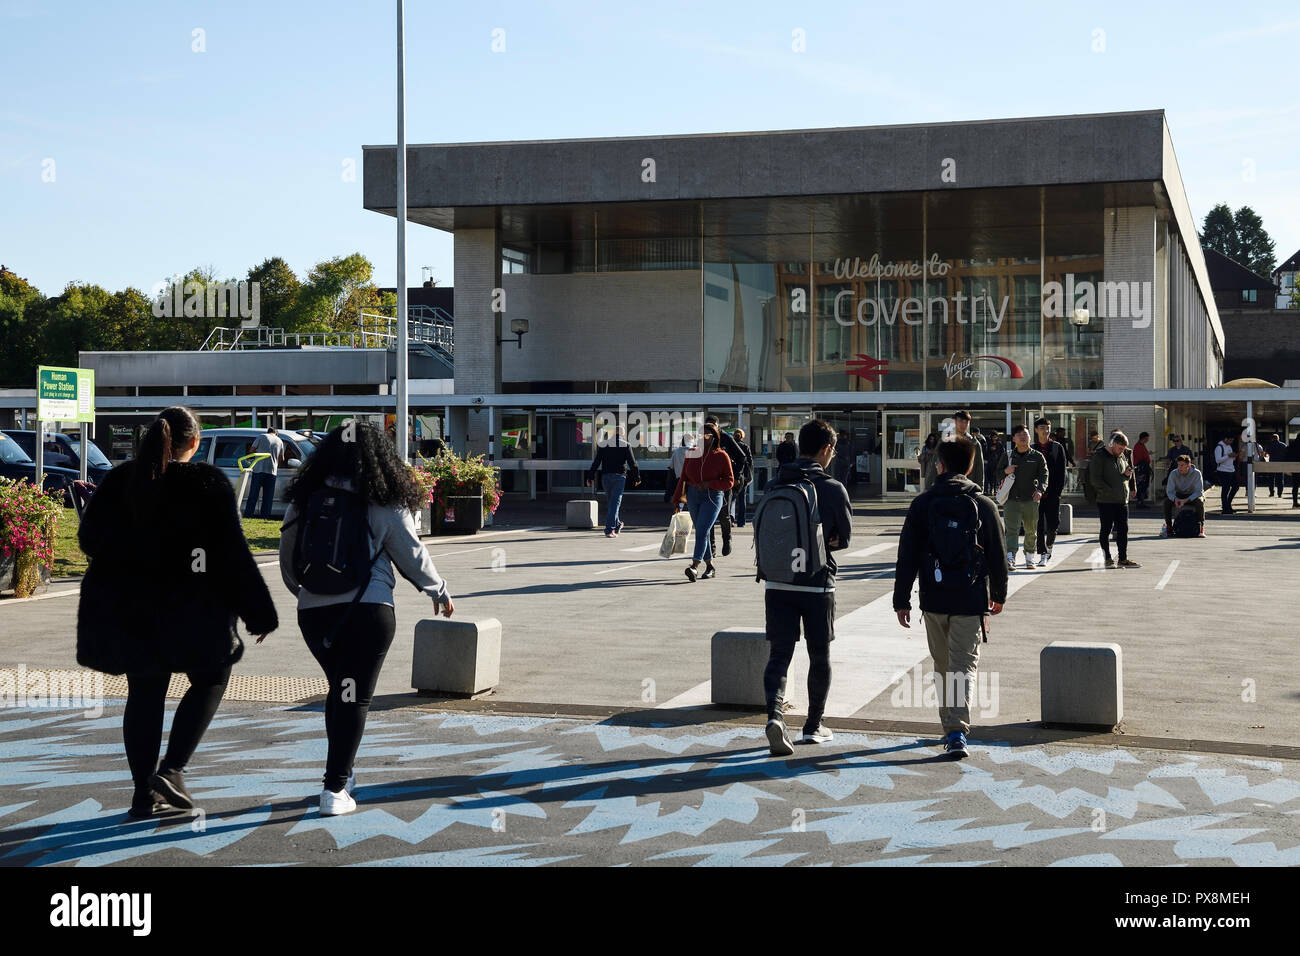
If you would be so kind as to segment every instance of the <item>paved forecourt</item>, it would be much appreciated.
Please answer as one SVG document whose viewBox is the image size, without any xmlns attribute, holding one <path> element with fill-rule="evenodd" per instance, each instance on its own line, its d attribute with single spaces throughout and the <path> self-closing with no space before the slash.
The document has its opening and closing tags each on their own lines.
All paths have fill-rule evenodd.
<svg viewBox="0 0 1300 956">
<path fill-rule="evenodd" d="M 841 732 L 824 747 L 800 746 L 790 759 L 771 759 L 760 727 L 749 720 L 663 728 L 637 721 L 505 716 L 479 712 L 450 712 L 441 705 L 374 711 L 357 760 L 358 812 L 322 819 L 316 806 L 326 748 L 320 707 L 226 702 L 216 717 L 186 776 L 201 811 L 158 821 L 129 821 L 130 782 L 120 741 L 121 706 L 112 704 L 101 716 L 38 709 L 0 710 L 0 865 L 624 865 L 855 865 L 1272 866 L 1300 864 L 1300 761 L 1165 752 L 1147 748 L 974 742 L 967 762 L 945 761 L 932 738 Z"/>
<path fill-rule="evenodd" d="M 1159 519 L 1134 515 L 1131 554 L 1144 565 L 1137 571 L 1098 571 L 1094 519 L 1078 518 L 1074 534 L 1061 538 L 1050 568 L 1015 572 L 1006 613 L 996 619 L 982 653 L 977 725 L 989 729 L 1038 721 L 1038 651 L 1053 640 L 1115 641 L 1124 648 L 1126 732 L 1150 736 L 1293 745 L 1300 707 L 1292 678 L 1296 630 L 1290 604 L 1300 566 L 1300 523 L 1281 514 L 1272 520 L 1211 520 L 1207 540 L 1159 540 Z M 451 584 L 459 618 L 499 618 L 504 628 L 501 683 L 491 700 L 548 703 L 561 712 L 576 705 L 665 709 L 665 720 L 700 718 L 690 710 L 709 702 L 710 637 L 717 629 L 763 627 L 763 589 L 753 581 L 749 529 L 738 530 L 734 554 L 718 560 L 719 578 L 690 584 L 683 575 L 684 560 L 657 558 L 661 529 L 630 526 L 618 537 L 551 526 L 497 527 L 472 537 L 429 539 L 430 553 Z M 901 518 L 894 513 L 856 517 L 854 543 L 841 558 L 829 717 L 937 723 L 923 686 L 930 664 L 918 615 L 909 631 L 898 626 L 892 608 L 893 569 Z M 61 585 L 45 600 L 0 603 L 0 667 L 74 667 L 77 595 L 59 596 Z M 283 624 L 263 645 L 250 645 L 235 673 L 313 679 L 321 676 L 298 634 L 293 599 L 283 587 L 273 555 L 260 557 Z M 398 581 L 398 634 L 380 682 L 379 695 L 408 694 L 414 622 L 430 615 L 431 604 Z M 806 656 L 799 650 L 790 681 L 795 703 L 802 706 Z"/>
</svg>

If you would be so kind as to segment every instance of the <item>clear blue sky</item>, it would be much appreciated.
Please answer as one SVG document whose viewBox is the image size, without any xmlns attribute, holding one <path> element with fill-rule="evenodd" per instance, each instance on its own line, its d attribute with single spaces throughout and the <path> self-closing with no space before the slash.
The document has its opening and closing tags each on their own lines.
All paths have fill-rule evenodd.
<svg viewBox="0 0 1300 956">
<path fill-rule="evenodd" d="M 1254 206 L 1276 241 L 1279 262 L 1300 246 L 1300 8 L 1293 2 L 1189 3 L 1174 7 L 1129 2 L 1076 4 L 772 3 L 407 2 L 408 139 L 411 143 L 710 132 L 923 122 L 1165 108 L 1196 220 L 1217 202 Z M 394 284 L 394 221 L 361 208 L 361 145 L 395 142 L 395 3 L 384 0 L 245 2 L 0 0 L 0 261 L 53 295 L 72 279 L 146 289 L 170 274 L 204 264 L 235 278 L 267 256 L 282 255 L 300 275 L 319 259 L 360 251 L 375 263 L 378 284 Z M 416 285 L 426 264 L 444 286 L 452 283 L 451 238 L 420 226 L 409 227 L 409 276 Z M 493 29 L 505 29 L 505 52 L 491 51 Z M 791 50 L 794 30 L 805 30 L 806 52 Z M 192 52 L 194 29 L 203 29 L 206 52 Z M 355 182 L 341 176 L 348 158 L 358 164 Z M 46 159 L 54 160 L 54 182 L 41 181 Z"/>
</svg>

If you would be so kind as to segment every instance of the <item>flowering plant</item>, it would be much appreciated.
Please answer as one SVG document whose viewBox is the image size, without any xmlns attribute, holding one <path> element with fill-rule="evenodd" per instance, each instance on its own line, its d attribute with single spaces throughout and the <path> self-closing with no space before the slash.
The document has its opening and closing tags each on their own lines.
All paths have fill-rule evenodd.
<svg viewBox="0 0 1300 956">
<path fill-rule="evenodd" d="M 420 455 L 420 463 L 412 468 L 415 479 L 426 492 L 436 522 L 441 522 L 442 516 L 448 509 L 448 499 L 456 497 L 470 497 L 482 495 L 484 517 L 495 513 L 501 501 L 500 469 L 487 463 L 483 455 L 462 457 L 449 450 L 444 450 L 432 460 Z"/>
<path fill-rule="evenodd" d="M 13 579 L 16 598 L 30 596 L 39 581 L 39 567 L 51 567 L 54 555 L 54 537 L 62 511 L 63 491 L 59 490 L 45 493 L 23 479 L 12 480 L 0 478 L 0 557 L 12 558 L 14 563 Z"/>
</svg>

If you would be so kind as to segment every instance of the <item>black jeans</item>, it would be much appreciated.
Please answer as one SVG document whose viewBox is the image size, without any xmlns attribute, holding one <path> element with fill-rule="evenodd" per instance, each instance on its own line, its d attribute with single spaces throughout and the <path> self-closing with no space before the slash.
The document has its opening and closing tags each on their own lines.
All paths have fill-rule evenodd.
<svg viewBox="0 0 1300 956">
<path fill-rule="evenodd" d="M 1054 496 L 1044 496 L 1039 503 L 1039 516 L 1036 536 L 1037 554 L 1043 554 L 1052 549 L 1059 530 L 1060 518 L 1060 495 Z"/>
<path fill-rule="evenodd" d="M 1127 503 L 1097 503 L 1100 516 L 1100 525 L 1099 544 L 1107 561 L 1111 560 L 1109 537 L 1113 529 L 1118 552 L 1118 560 L 1122 561 L 1127 559 L 1128 529 L 1128 512 Z"/>
<path fill-rule="evenodd" d="M 1221 495 L 1221 511 L 1227 512 L 1232 510 L 1232 501 L 1240 488 L 1235 470 L 1231 472 L 1216 472 L 1216 480 L 1220 483 Z"/>
<path fill-rule="evenodd" d="M 834 636 L 833 627 L 835 608 L 834 592 L 802 592 L 767 589 L 765 595 L 766 632 L 770 645 L 770 656 L 764 675 L 764 686 L 769 720 L 781 717 L 785 693 L 787 672 L 800 636 L 800 625 L 802 621 L 810 662 L 808 678 L 808 711 L 804 730 L 809 733 L 817 728 L 824 714 L 831 681 L 829 645 Z"/>
<path fill-rule="evenodd" d="M 382 666 L 395 635 L 395 616 L 393 606 L 362 602 L 354 606 L 334 605 L 298 611 L 298 621 L 307 646 L 322 668 L 330 686 L 324 709 L 328 746 L 324 786 L 333 793 L 342 790 L 349 776 L 363 734 L 368 711 Z"/>
<path fill-rule="evenodd" d="M 128 693 L 123 716 L 122 728 L 128 763 L 137 791 L 146 788 L 150 777 L 158 770 L 166 696 L 171 674 L 127 673 Z M 191 685 L 178 703 L 161 769 L 183 770 L 192 757 L 220 703 L 230 676 L 230 666 L 210 671 L 186 673 Z"/>
</svg>

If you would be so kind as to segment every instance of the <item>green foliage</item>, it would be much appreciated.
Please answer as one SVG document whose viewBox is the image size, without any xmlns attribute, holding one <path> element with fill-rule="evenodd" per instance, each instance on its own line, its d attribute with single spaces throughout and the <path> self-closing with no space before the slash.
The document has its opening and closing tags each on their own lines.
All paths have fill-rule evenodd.
<svg viewBox="0 0 1300 956">
<path fill-rule="evenodd" d="M 1276 265 L 1275 244 L 1265 229 L 1261 218 L 1250 206 L 1243 206 L 1234 213 L 1228 205 L 1222 203 L 1215 206 L 1204 218 L 1201 239 L 1203 246 L 1213 249 L 1260 275 L 1268 278 Z"/>
<path fill-rule="evenodd" d="M 240 281 L 219 278 L 211 266 L 193 269 L 160 292 L 169 307 L 164 309 L 146 293 L 131 287 L 114 294 L 93 283 L 70 282 L 60 295 L 47 297 L 16 273 L 0 266 L 0 387 L 34 388 L 37 364 L 77 366 L 80 351 L 191 350 L 199 348 L 216 325 L 239 326 L 243 318 L 235 311 L 223 317 L 208 314 L 206 289 L 215 283 Z M 373 267 L 365 257 L 357 253 L 317 263 L 302 282 L 282 258 L 270 257 L 247 272 L 247 281 L 258 281 L 261 325 L 296 331 L 349 331 L 356 328 L 359 310 L 380 311 L 387 301 L 391 314 L 395 296 L 381 297 L 372 281 Z M 174 310 L 176 286 L 181 292 L 182 314 L 157 314 Z M 204 305 L 190 299 L 196 293 Z"/>
</svg>

